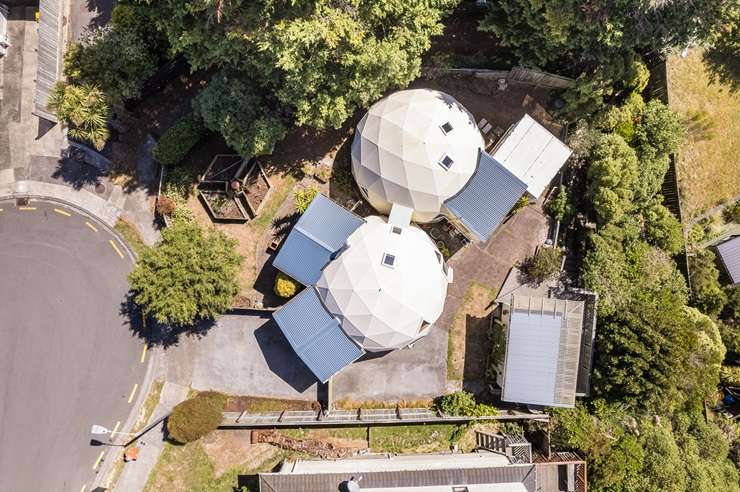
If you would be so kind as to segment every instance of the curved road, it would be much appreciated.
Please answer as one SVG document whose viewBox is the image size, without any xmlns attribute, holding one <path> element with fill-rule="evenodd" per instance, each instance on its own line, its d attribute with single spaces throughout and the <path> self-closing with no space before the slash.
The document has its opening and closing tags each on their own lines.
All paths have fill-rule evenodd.
<svg viewBox="0 0 740 492">
<path fill-rule="evenodd" d="M 136 397 L 131 398 L 134 384 L 142 384 L 146 364 L 141 362 L 143 341 L 130 331 L 128 320 L 120 311 L 128 288 L 126 276 L 132 267 L 132 261 L 115 237 L 96 221 L 58 204 L 32 201 L 28 209 L 17 208 L 14 202 L 0 202 L 0 358 L 0 491 L 80 491 L 84 485 L 89 491 L 96 472 L 93 468 L 101 452 L 112 448 L 90 445 L 89 427 L 95 423 L 113 429 L 118 421 L 125 422 Z M 112 238 L 119 251 L 109 243 Z"/>
</svg>

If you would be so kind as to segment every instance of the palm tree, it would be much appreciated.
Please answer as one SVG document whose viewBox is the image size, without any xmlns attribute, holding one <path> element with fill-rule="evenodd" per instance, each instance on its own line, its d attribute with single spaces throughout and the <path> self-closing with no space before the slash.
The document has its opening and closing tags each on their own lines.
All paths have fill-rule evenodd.
<svg viewBox="0 0 740 492">
<path fill-rule="evenodd" d="M 88 141 L 101 151 L 109 137 L 107 122 L 109 114 L 109 107 L 104 94 L 97 86 L 85 84 L 79 85 L 59 82 L 54 87 L 49 99 L 48 105 L 49 109 L 55 112 L 59 120 L 69 127 L 69 135 L 74 138 Z"/>
</svg>

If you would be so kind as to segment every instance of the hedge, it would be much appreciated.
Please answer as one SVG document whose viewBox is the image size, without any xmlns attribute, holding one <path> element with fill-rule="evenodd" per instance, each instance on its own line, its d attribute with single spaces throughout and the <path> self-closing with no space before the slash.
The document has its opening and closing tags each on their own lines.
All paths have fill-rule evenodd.
<svg viewBox="0 0 740 492">
<path fill-rule="evenodd" d="M 206 435 L 217 428 L 222 423 L 222 412 L 225 406 L 227 397 L 219 392 L 207 391 L 198 394 L 194 397 L 184 401 L 175 406 L 167 421 L 167 430 L 171 439 L 182 444 L 194 441 Z"/>
<path fill-rule="evenodd" d="M 195 146 L 205 133 L 205 129 L 202 122 L 197 116 L 190 114 L 180 120 L 174 125 L 164 132 L 156 144 L 153 150 L 153 156 L 160 164 L 167 165 L 175 165 L 182 161 L 191 149 Z"/>
</svg>

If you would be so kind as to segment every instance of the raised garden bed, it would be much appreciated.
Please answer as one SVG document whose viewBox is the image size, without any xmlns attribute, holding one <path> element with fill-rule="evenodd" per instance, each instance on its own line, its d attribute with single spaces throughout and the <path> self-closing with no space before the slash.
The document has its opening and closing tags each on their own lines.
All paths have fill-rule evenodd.
<svg viewBox="0 0 740 492">
<path fill-rule="evenodd" d="M 272 187 L 261 165 L 258 161 L 254 160 L 244 180 L 244 197 L 251 210 L 253 217 L 257 216 Z"/>
<path fill-rule="evenodd" d="M 260 163 L 255 159 L 247 161 L 237 155 L 229 154 L 217 154 L 213 159 L 206 170 L 199 178 L 199 195 L 214 221 L 244 222 L 257 216 L 271 189 L 270 183 Z"/>
<path fill-rule="evenodd" d="M 227 154 L 217 154 L 212 160 L 206 170 L 199 178 L 200 183 L 211 183 L 216 182 L 221 183 L 230 181 L 238 176 L 239 172 L 242 172 L 246 164 L 243 158 L 239 155 Z"/>
<path fill-rule="evenodd" d="M 198 196 L 211 217 L 215 221 L 237 223 L 243 223 L 248 221 L 250 217 L 248 213 L 244 208 L 238 196 L 230 197 L 226 192 L 220 191 L 211 191 L 198 189 Z"/>
</svg>

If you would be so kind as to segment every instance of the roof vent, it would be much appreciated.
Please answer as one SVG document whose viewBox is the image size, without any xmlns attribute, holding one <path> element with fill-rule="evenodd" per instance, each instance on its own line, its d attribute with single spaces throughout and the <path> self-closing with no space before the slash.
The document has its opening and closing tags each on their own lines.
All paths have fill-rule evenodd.
<svg viewBox="0 0 740 492">
<path fill-rule="evenodd" d="M 394 255 L 386 253 L 383 256 L 382 263 L 383 265 L 388 267 L 390 268 L 394 268 L 395 262 L 395 255 Z"/>
<path fill-rule="evenodd" d="M 445 135 L 449 133 L 453 130 L 453 127 L 450 122 L 446 122 L 440 127 L 443 132 Z"/>
<path fill-rule="evenodd" d="M 397 226 L 393 226 L 392 228 L 392 232 L 395 234 L 400 235 L 402 232 L 402 228 Z"/>
<path fill-rule="evenodd" d="M 449 170 L 451 166 L 452 166 L 454 162 L 452 158 L 451 158 L 445 154 L 446 155 L 443 155 L 439 162 L 439 163 L 445 170 Z"/>
</svg>

